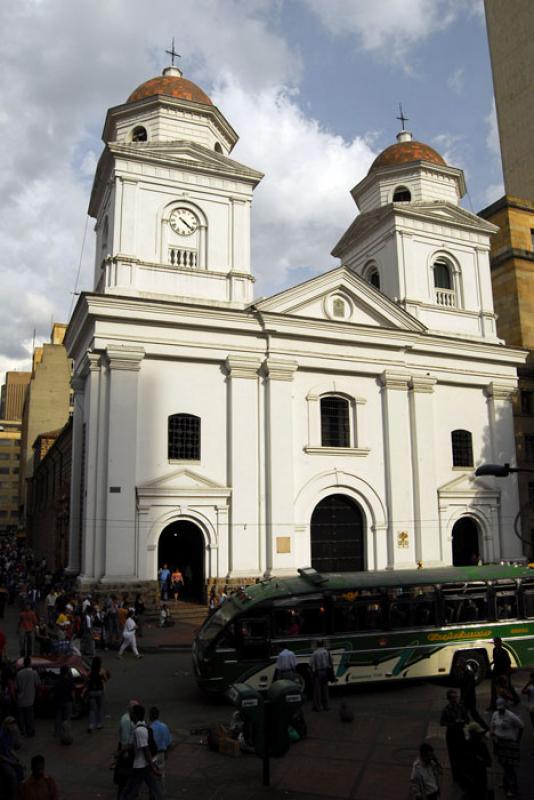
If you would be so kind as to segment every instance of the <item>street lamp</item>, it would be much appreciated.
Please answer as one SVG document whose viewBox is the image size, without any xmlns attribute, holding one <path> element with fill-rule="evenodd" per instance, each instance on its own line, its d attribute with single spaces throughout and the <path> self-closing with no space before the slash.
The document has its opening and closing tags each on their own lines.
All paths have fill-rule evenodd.
<svg viewBox="0 0 534 800">
<path fill-rule="evenodd" d="M 512 473 L 522 473 L 520 472 L 534 473 L 534 469 L 525 467 L 515 468 L 508 463 L 502 465 L 496 464 L 483 464 L 478 467 L 475 472 L 475 477 L 486 476 L 493 476 L 499 478 L 507 477 Z M 532 540 L 524 538 L 521 533 L 519 524 L 523 513 L 525 517 L 532 512 L 532 504 L 529 502 L 520 509 L 515 518 L 514 523 L 514 531 L 517 537 L 525 544 L 532 547 Z"/>
</svg>

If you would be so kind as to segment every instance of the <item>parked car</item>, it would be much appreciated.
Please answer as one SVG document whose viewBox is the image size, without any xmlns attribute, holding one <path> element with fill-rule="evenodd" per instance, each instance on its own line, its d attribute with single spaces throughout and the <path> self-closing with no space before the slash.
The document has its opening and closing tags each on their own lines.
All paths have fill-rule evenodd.
<svg viewBox="0 0 534 800">
<path fill-rule="evenodd" d="M 53 714 L 53 689 L 55 682 L 59 679 L 60 668 L 63 664 L 67 665 L 74 681 L 75 687 L 72 717 L 76 719 L 87 712 L 88 704 L 86 696 L 86 681 L 90 670 L 89 666 L 80 656 L 72 655 L 65 655 L 61 656 L 32 657 L 32 667 L 39 675 L 41 684 L 38 690 L 35 705 L 35 714 L 42 716 Z M 23 667 L 23 659 L 19 658 L 16 662 L 17 671 Z"/>
</svg>

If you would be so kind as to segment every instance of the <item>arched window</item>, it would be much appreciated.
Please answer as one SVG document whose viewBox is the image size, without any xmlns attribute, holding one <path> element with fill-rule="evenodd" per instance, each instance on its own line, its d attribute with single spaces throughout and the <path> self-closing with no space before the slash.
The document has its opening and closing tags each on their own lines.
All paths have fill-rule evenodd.
<svg viewBox="0 0 534 800">
<path fill-rule="evenodd" d="M 148 137 L 146 128 L 142 126 L 136 126 L 132 132 L 132 142 L 142 142 L 147 141 Z"/>
<path fill-rule="evenodd" d="M 411 192 L 407 187 L 401 186 L 395 189 L 393 196 L 393 202 L 411 202 Z"/>
<path fill-rule="evenodd" d="M 349 401 L 343 398 L 334 396 L 321 397 L 320 405 L 321 413 L 321 443 L 323 447 L 350 447 L 350 434 Z"/>
<path fill-rule="evenodd" d="M 380 290 L 380 274 L 376 265 L 372 260 L 365 265 L 363 270 L 362 275 L 366 281 L 376 288 Z"/>
<path fill-rule="evenodd" d="M 198 416 L 187 414 L 175 414 L 168 417 L 168 460 L 200 460 L 201 446 L 201 429 L 200 425 L 201 421 Z"/>
<path fill-rule="evenodd" d="M 221 154 L 223 153 L 223 150 L 221 145 L 219 142 L 215 142 L 214 147 L 214 151 Z"/>
<path fill-rule="evenodd" d="M 436 295 L 436 304 L 449 307 L 455 307 L 457 304 L 456 291 L 455 293 L 453 268 L 447 259 L 441 257 L 436 259 L 433 265 L 433 272 L 434 284 Z"/>
<path fill-rule="evenodd" d="M 453 462 L 453 467 L 473 467 L 473 461 L 472 434 L 468 431 L 459 429 L 452 431 L 451 438 Z"/>
</svg>

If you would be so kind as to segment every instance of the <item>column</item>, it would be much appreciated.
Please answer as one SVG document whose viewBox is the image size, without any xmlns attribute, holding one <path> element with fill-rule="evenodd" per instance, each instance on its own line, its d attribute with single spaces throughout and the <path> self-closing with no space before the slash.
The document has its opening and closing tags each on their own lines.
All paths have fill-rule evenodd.
<svg viewBox="0 0 534 800">
<path fill-rule="evenodd" d="M 77 574 L 84 569 L 82 561 L 83 522 L 82 518 L 83 510 L 82 463 L 84 456 L 84 403 L 85 377 L 75 376 L 71 380 L 71 385 L 74 391 L 72 459 L 70 491 L 69 547 L 68 565 L 66 570 L 68 574 Z"/>
<path fill-rule="evenodd" d="M 486 388 L 485 392 L 488 399 L 488 414 L 492 457 L 486 461 L 497 464 L 515 463 L 515 440 L 513 420 L 512 399 L 516 388 L 515 384 L 503 384 L 492 382 Z M 501 492 L 500 505 L 500 517 L 498 521 L 498 527 L 491 532 L 493 539 L 493 550 L 496 560 L 520 558 L 523 554 L 523 546 L 521 540 L 514 534 L 514 522 L 519 510 L 519 498 L 516 474 L 512 474 L 508 478 L 499 481 L 498 486 Z M 484 560 L 488 559 L 488 553 L 483 553 Z"/>
<path fill-rule="evenodd" d="M 293 402 L 293 381 L 298 365 L 296 361 L 277 358 L 267 358 L 264 363 L 266 397 L 265 410 L 266 471 L 265 478 L 266 494 L 265 513 L 266 517 L 265 556 L 266 574 L 277 573 L 294 570 L 293 540 L 294 530 Z"/>
<path fill-rule="evenodd" d="M 138 388 L 141 363 L 144 357 L 144 350 L 118 347 L 107 347 L 105 355 L 107 366 L 107 451 L 104 465 L 107 478 L 105 512 L 105 572 L 103 580 L 108 582 L 131 581 L 137 577 L 139 560 L 136 521 L 136 491 Z"/>
<path fill-rule="evenodd" d="M 229 526 L 228 577 L 250 577 L 260 575 L 259 518 L 259 443 L 258 416 L 259 370 L 261 363 L 260 358 L 241 356 L 231 356 L 226 359 L 228 402 L 228 441 L 227 446 L 228 484 L 232 490 Z"/>
<path fill-rule="evenodd" d="M 424 566 L 436 565 L 443 562 L 443 558 L 439 526 L 439 517 L 435 457 L 434 431 L 435 427 L 434 410 L 434 387 L 437 382 L 435 378 L 428 376 L 412 377 L 410 384 L 410 399 L 412 446 L 412 457 L 414 512 L 415 561 L 422 562 Z"/>
<path fill-rule="evenodd" d="M 410 567 L 415 565 L 413 491 L 411 459 L 410 411 L 408 397 L 410 375 L 386 370 L 381 376 L 385 471 L 386 477 L 386 491 L 388 502 L 388 568 Z"/>
</svg>

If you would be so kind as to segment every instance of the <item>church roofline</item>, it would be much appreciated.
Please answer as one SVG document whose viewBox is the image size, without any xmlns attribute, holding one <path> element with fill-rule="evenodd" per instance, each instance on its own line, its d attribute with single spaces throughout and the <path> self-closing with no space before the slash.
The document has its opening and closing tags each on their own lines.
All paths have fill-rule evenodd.
<svg viewBox="0 0 534 800">
<path fill-rule="evenodd" d="M 464 174 L 462 170 L 458 168 L 434 163 L 429 161 L 419 160 L 395 165 L 380 167 L 371 171 L 349 191 L 357 204 L 359 196 L 371 185 L 378 182 L 381 178 L 395 175 L 396 174 L 403 175 L 413 170 L 414 167 L 449 176 L 457 179 L 459 184 L 460 197 L 464 196 L 467 190 Z"/>
</svg>

